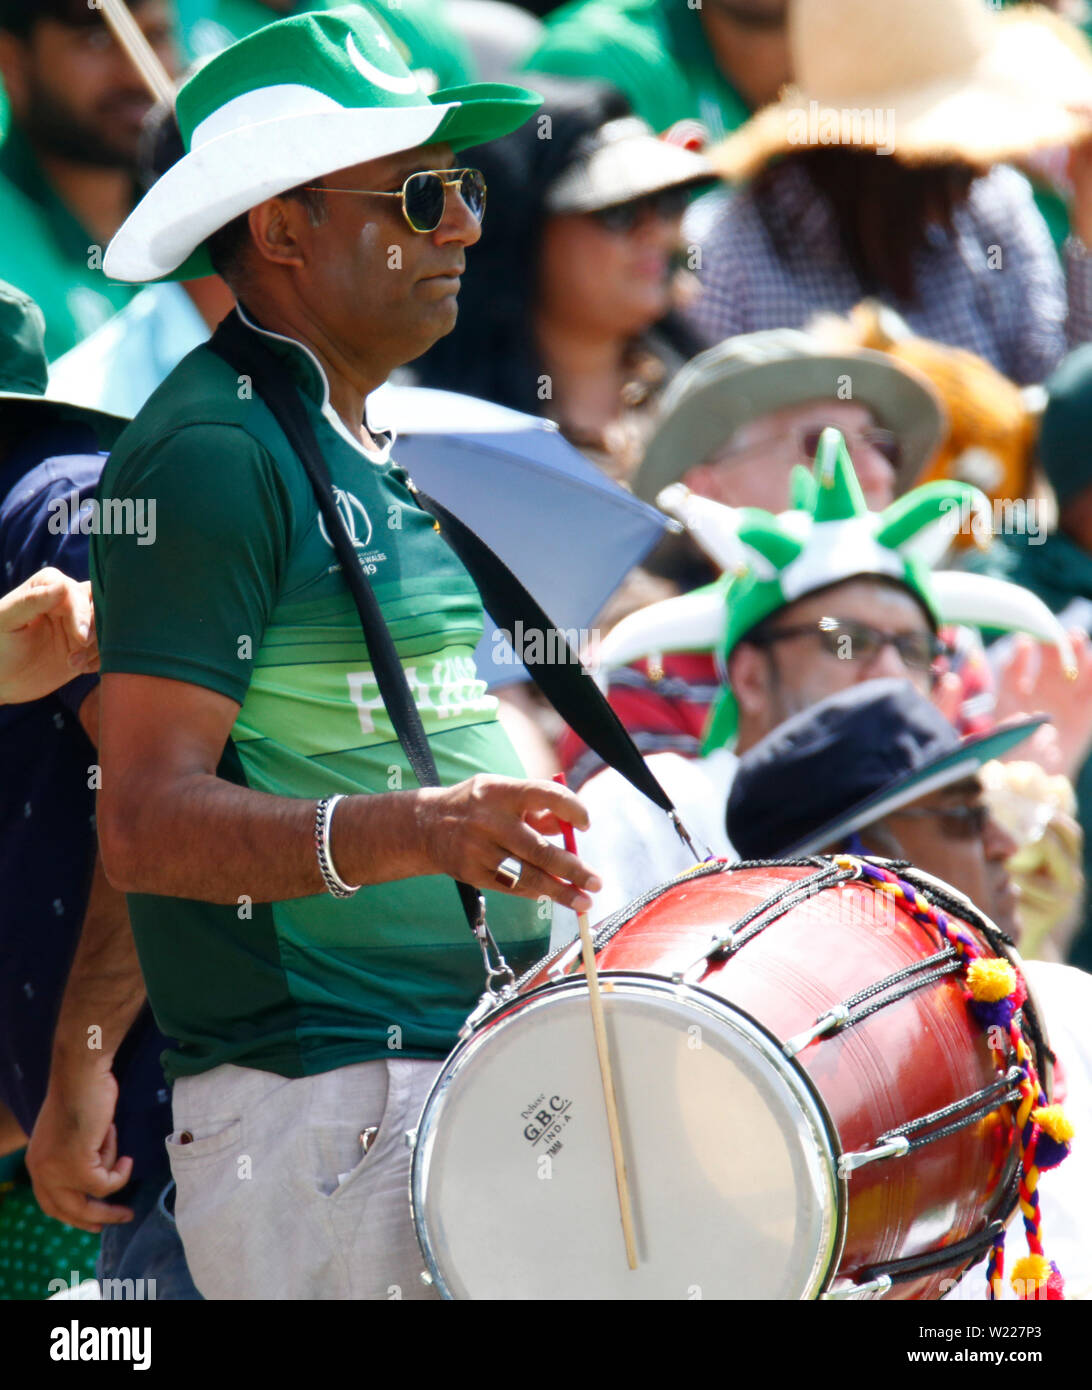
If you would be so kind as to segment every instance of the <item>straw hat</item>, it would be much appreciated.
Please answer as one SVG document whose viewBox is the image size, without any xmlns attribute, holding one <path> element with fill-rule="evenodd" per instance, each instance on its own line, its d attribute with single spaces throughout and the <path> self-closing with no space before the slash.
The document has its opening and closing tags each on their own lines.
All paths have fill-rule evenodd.
<svg viewBox="0 0 1092 1390">
<path fill-rule="evenodd" d="M 1080 32 L 1039 5 L 1023 5 L 1000 13 L 977 0 L 796 0 L 789 13 L 790 53 L 795 82 L 784 88 L 779 101 L 765 108 L 711 152 L 711 160 L 724 177 L 735 180 L 755 174 L 774 157 L 805 148 L 842 144 L 892 153 L 907 164 L 960 160 L 982 168 L 1039 149 L 1066 145 L 1092 132 L 1092 119 L 1066 109 L 1072 104 L 1092 104 L 1092 50 Z"/>
</svg>

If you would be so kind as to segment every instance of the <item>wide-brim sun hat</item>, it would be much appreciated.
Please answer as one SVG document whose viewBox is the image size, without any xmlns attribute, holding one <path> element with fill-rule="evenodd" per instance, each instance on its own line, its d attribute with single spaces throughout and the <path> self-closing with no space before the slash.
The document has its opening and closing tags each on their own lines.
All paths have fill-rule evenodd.
<svg viewBox="0 0 1092 1390">
<path fill-rule="evenodd" d="M 266 199 L 340 169 L 432 143 L 446 142 L 456 151 L 503 136 L 521 125 L 540 105 L 538 94 L 516 86 L 477 83 L 425 94 L 378 21 L 361 5 L 276 21 L 218 53 L 183 85 L 175 103 L 186 153 L 142 198 L 108 246 L 103 267 L 108 278 L 129 283 L 196 278 L 213 272 L 203 243 L 217 230 Z"/>
<path fill-rule="evenodd" d="M 794 77 L 777 102 L 765 107 L 709 154 L 722 176 L 734 180 L 753 176 L 773 158 L 806 148 L 837 144 L 884 150 L 906 164 L 963 161 L 980 168 L 1040 150 L 1069 145 L 1092 131 L 1089 115 L 1069 108 L 1092 104 L 1092 50 L 1080 31 L 1039 5 L 1022 5 L 1002 13 L 977 0 L 793 0 L 788 19 L 790 62 Z"/>
<path fill-rule="evenodd" d="M 546 191 L 545 208 L 553 214 L 595 212 L 674 188 L 696 188 L 713 182 L 717 175 L 705 157 L 658 138 L 650 125 L 637 116 L 625 116 L 605 123 L 577 146 L 572 163 Z"/>
<path fill-rule="evenodd" d="M 894 486 L 897 495 L 912 488 L 945 436 L 947 421 L 939 396 L 923 374 L 871 349 L 834 352 L 805 332 L 792 329 L 774 329 L 731 337 L 693 358 L 673 379 L 662 400 L 657 424 L 632 484 L 635 495 L 651 503 L 661 490 L 724 448 L 738 428 L 770 412 L 822 400 L 836 401 L 846 380 L 851 384 L 853 402 L 867 406 L 879 425 L 894 432 L 902 448 Z"/>
<path fill-rule="evenodd" d="M 109 449 L 129 422 L 125 418 L 70 402 L 46 397 L 48 367 L 44 344 L 45 334 L 44 316 L 35 301 L 16 287 L 0 280 L 0 429 L 9 441 L 31 429 L 46 425 L 73 424 L 91 427 L 101 448 Z"/>
</svg>

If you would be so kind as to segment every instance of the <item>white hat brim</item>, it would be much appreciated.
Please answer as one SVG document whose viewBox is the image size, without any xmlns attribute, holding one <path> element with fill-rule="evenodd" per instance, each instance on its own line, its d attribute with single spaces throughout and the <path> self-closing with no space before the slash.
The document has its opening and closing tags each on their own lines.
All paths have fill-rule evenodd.
<svg viewBox="0 0 1092 1390">
<path fill-rule="evenodd" d="M 142 198 L 110 242 L 102 265 L 107 278 L 127 283 L 144 283 L 164 278 L 177 270 L 210 235 L 264 200 L 311 180 L 350 166 L 425 144 L 457 103 L 415 106 L 348 108 L 286 115 L 234 129 L 193 149 L 167 171 Z"/>
<path fill-rule="evenodd" d="M 605 145 L 566 172 L 546 196 L 546 208 L 552 213 L 581 213 L 597 211 L 668 189 L 715 178 L 715 172 L 704 156 L 667 142 L 650 133 Z"/>
</svg>

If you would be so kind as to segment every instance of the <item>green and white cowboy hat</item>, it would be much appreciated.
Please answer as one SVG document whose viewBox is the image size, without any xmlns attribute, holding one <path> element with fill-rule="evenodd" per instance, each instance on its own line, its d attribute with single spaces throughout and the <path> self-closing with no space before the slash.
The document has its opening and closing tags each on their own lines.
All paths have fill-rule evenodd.
<svg viewBox="0 0 1092 1390">
<path fill-rule="evenodd" d="M 203 245 L 210 235 L 263 200 L 339 169 L 434 142 L 448 142 L 456 151 L 505 135 L 523 123 L 540 105 L 538 94 L 506 84 L 474 84 L 425 94 L 383 28 L 362 5 L 308 14 L 272 23 L 217 54 L 179 90 L 175 105 L 186 153 L 145 195 L 113 238 L 103 261 L 107 277 L 129 283 L 194 278 L 212 273 Z"/>
<path fill-rule="evenodd" d="M 682 522 L 699 545 L 725 572 L 713 585 L 632 613 L 607 635 L 597 655 L 600 673 L 647 655 L 681 651 L 718 651 L 725 659 L 746 634 L 771 614 L 814 592 L 854 578 L 876 575 L 902 584 L 918 599 L 934 626 L 962 623 L 1028 633 L 1058 647 L 1067 670 L 1076 672 L 1074 653 L 1063 628 L 1043 602 L 1020 586 L 979 574 L 934 569 L 959 529 L 969 527 L 976 536 L 990 523 L 990 503 L 978 489 L 957 480 L 938 480 L 912 490 L 881 513 L 869 512 L 840 432 L 828 428 L 821 437 L 812 474 L 798 468 L 794 478 L 796 507 L 778 515 L 752 508 L 734 509 L 697 496 L 678 483 L 662 491 L 656 501 Z M 738 711 L 733 693 L 723 685 L 703 739 L 703 753 L 733 742 L 737 731 Z"/>
</svg>

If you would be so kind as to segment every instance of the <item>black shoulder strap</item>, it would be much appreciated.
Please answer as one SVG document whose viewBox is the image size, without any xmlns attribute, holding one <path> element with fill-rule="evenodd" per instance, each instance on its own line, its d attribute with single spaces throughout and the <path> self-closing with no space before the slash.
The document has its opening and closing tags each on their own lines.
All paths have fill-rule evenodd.
<svg viewBox="0 0 1092 1390">
<path fill-rule="evenodd" d="M 311 481 L 322 516 L 359 613 L 380 694 L 414 774 L 422 786 L 439 786 L 438 772 L 405 673 L 370 582 L 360 564 L 335 500 L 330 476 L 293 379 L 285 364 L 233 312 L 219 325 L 208 346 L 251 382 L 281 427 Z M 421 505 L 437 518 L 442 530 L 479 588 L 486 611 L 512 631 L 517 622 L 544 634 L 546 650 L 567 652 L 569 660 L 555 663 L 526 662 L 528 671 L 558 712 L 595 752 L 670 816 L 680 836 L 694 848 L 674 808 L 615 713 L 555 625 L 508 567 L 474 532 L 439 503 L 414 489 Z M 482 921 L 481 895 L 467 884 L 456 883 L 471 926 Z"/>
<path fill-rule="evenodd" d="M 420 504 L 438 519 L 446 538 L 474 579 L 488 614 L 511 634 L 520 622 L 528 630 L 554 635 L 542 644 L 545 651 L 563 659 L 524 662 L 538 687 L 576 734 L 597 754 L 672 818 L 676 818 L 676 810 L 618 717 L 565 637 L 514 573 L 476 533 L 439 502 L 415 489 Z"/>
</svg>

